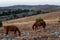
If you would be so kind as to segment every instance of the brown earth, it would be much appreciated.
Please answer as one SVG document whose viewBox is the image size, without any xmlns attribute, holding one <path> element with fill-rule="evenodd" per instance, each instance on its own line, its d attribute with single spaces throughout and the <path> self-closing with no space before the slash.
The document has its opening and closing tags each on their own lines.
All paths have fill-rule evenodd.
<svg viewBox="0 0 60 40">
<path fill-rule="evenodd" d="M 18 23 L 24 22 L 35 21 L 36 18 L 43 18 L 45 20 L 49 20 L 56 19 L 60 18 L 60 12 L 53 12 L 51 13 L 41 14 L 28 17 L 16 19 L 8 21 L 5 22 L 13 23 L 16 22 L 14 23 L 20 22 Z"/>
<path fill-rule="evenodd" d="M 25 36 L 24 38 L 27 38 L 28 37 L 29 38 L 37 37 L 37 36 L 51 36 L 52 34 L 51 34 L 51 31 L 53 31 L 53 30 L 56 31 L 57 30 L 57 31 L 60 31 L 60 23 L 57 22 L 59 17 L 60 18 L 60 12 L 52 12 L 53 13 L 39 14 L 39 15 L 31 16 L 31 17 L 19 18 L 20 19 L 10 20 L 10 21 L 5 21 L 3 22 L 3 26 L 5 26 L 5 25 L 16 25 L 20 29 L 21 32 L 29 32 L 29 35 L 27 35 L 27 37 Z M 32 30 L 32 26 L 35 21 L 35 19 L 40 17 L 43 18 L 46 22 L 47 25 L 46 25 L 46 30 L 44 31 L 41 26 L 40 29 L 37 30 L 37 31 L 34 31 Z M 48 40 L 53 40 L 50 38 Z M 54 38 L 54 40 L 57 40 L 57 39 Z M 2 29 L 3 29 L 3 28 Z M 22 37 L 23 38 L 23 37 Z M 28 39 L 27 39 L 28 40 Z M 58 40 L 59 40 L 59 39 Z"/>
</svg>

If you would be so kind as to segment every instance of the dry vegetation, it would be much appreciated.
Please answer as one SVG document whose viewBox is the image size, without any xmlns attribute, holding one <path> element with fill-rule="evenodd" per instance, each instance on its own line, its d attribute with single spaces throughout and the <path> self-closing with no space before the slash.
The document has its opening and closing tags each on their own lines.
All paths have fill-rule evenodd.
<svg viewBox="0 0 60 40">
<path fill-rule="evenodd" d="M 21 32 L 28 32 L 29 34 L 24 37 L 23 35 L 20 37 L 20 39 L 24 40 L 22 38 L 28 39 L 27 40 L 34 40 L 32 38 L 34 38 L 34 37 L 37 38 L 39 40 L 41 39 L 41 40 L 47 40 L 46 38 L 47 38 L 48 35 L 48 40 L 59 40 L 58 36 L 55 37 L 55 36 L 52 36 L 52 34 L 53 32 L 56 32 L 56 31 L 60 33 L 60 23 L 57 22 L 58 21 L 58 19 L 60 17 L 60 12 L 52 12 L 52 13 L 47 13 L 47 14 L 39 14 L 39 15 L 31 16 L 31 17 L 25 17 L 25 18 L 15 19 L 15 20 L 5 21 L 3 22 L 3 26 L 5 26 L 5 25 L 16 25 L 20 29 Z M 43 18 L 46 22 L 47 25 L 46 25 L 46 30 L 43 30 L 42 27 L 36 31 L 34 31 L 32 30 L 32 25 L 33 25 L 33 23 L 35 22 L 35 19 L 40 17 Z M 42 36 L 42 38 L 39 38 L 40 36 Z M 23 37 L 21 38 L 21 37 Z M 45 36 L 45 37 L 44 37 Z"/>
</svg>

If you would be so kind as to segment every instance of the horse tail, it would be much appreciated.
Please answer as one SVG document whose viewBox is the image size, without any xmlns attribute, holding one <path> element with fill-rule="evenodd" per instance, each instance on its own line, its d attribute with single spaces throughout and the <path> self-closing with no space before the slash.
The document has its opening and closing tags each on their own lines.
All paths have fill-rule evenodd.
<svg viewBox="0 0 60 40">
<path fill-rule="evenodd" d="M 17 27 L 17 30 L 19 34 L 20 37 L 21 35 L 21 33 L 19 29 Z"/>
</svg>

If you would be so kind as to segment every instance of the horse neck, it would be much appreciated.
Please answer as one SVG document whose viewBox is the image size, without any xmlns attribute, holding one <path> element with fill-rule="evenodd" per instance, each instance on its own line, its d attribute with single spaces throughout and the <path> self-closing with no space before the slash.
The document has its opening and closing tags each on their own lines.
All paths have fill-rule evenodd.
<svg viewBox="0 0 60 40">
<path fill-rule="evenodd" d="M 17 31 L 20 33 L 19 29 L 17 27 Z"/>
</svg>

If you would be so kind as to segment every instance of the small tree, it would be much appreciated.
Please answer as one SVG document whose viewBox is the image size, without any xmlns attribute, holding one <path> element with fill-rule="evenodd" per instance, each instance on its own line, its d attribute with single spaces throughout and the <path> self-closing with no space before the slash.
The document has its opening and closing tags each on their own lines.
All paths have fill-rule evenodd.
<svg viewBox="0 0 60 40">
<path fill-rule="evenodd" d="M 58 22 L 60 22 L 60 18 L 59 17 Z"/>
<path fill-rule="evenodd" d="M 3 23 L 2 25 L 2 21 L 0 21 L 0 27 L 2 27 Z"/>
<path fill-rule="evenodd" d="M 45 21 L 41 18 L 38 18 L 37 17 L 36 22 L 42 22 Z"/>
</svg>

